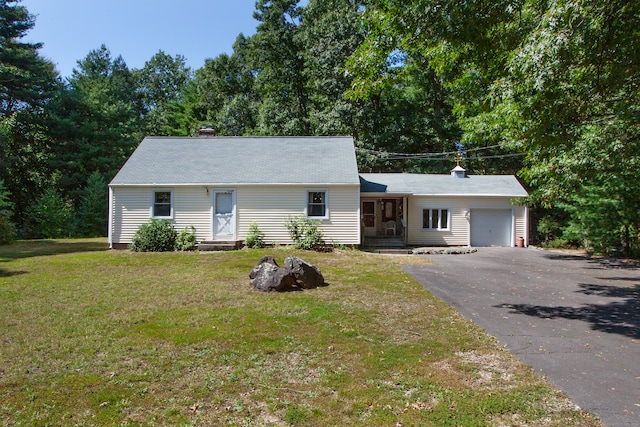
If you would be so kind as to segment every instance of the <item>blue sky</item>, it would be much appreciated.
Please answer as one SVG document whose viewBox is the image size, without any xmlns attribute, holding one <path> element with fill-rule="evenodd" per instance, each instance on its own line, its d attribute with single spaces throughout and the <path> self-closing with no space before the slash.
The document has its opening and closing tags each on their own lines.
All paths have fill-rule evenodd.
<svg viewBox="0 0 640 427">
<path fill-rule="evenodd" d="M 82 59 L 92 50 L 105 43 L 113 57 L 122 56 L 129 68 L 141 68 L 159 49 L 170 55 L 180 54 L 186 57 L 187 63 L 194 70 L 203 66 L 205 58 L 213 58 L 222 53 L 231 53 L 233 44 L 238 34 L 242 33 L 246 36 L 254 34 L 257 23 L 252 16 L 255 9 L 255 0 L 22 0 L 21 4 L 37 17 L 35 26 L 25 37 L 25 41 L 45 43 L 40 53 L 56 64 L 57 69 L 63 77 L 69 77 L 78 60 Z"/>
</svg>

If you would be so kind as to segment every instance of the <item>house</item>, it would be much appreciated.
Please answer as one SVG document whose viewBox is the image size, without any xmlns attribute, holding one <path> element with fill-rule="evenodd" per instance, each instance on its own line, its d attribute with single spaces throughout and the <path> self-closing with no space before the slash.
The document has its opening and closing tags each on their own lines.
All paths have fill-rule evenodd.
<svg viewBox="0 0 640 427">
<path fill-rule="evenodd" d="M 141 143 L 109 185 L 109 242 L 112 247 L 126 247 L 139 226 L 151 218 L 163 218 L 171 220 L 177 230 L 190 226 L 195 226 L 197 241 L 240 242 L 246 237 L 250 223 L 255 221 L 264 233 L 268 242 L 291 243 L 290 237 L 284 223 L 288 216 L 305 215 L 309 218 L 321 220 L 325 241 L 357 246 L 360 242 L 359 194 L 360 184 L 353 142 L 351 137 L 203 137 L 197 138 L 147 137 Z"/>
<path fill-rule="evenodd" d="M 528 241 L 528 212 L 526 206 L 510 203 L 514 200 L 527 196 L 527 192 L 513 175 L 489 175 L 467 176 L 464 169 L 457 165 L 449 175 L 389 173 L 360 174 L 361 186 L 361 204 L 364 238 L 383 235 L 401 236 L 404 244 L 411 246 L 515 246 L 520 236 L 524 245 Z"/>
<path fill-rule="evenodd" d="M 188 226 L 195 226 L 197 240 L 201 242 L 241 242 L 246 236 L 251 223 L 255 221 L 269 243 L 292 243 L 284 223 L 287 217 L 301 215 L 320 221 L 326 242 L 347 245 L 362 245 L 366 239 L 383 238 L 413 246 L 515 246 L 520 236 L 528 243 L 528 216 L 527 207 L 511 204 L 511 200 L 526 196 L 527 192 L 514 176 L 468 176 L 459 165 L 448 175 L 416 174 L 358 174 L 354 144 L 352 137 L 146 137 L 109 185 L 109 244 L 115 248 L 127 247 L 137 228 L 151 218 L 168 218 L 178 230 Z"/>
</svg>

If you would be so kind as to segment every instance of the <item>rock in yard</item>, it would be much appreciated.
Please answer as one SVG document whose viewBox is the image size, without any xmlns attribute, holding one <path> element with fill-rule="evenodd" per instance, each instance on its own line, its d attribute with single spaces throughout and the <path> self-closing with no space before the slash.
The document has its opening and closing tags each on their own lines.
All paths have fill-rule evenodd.
<svg viewBox="0 0 640 427">
<path fill-rule="evenodd" d="M 324 279 L 322 273 L 313 265 L 298 257 L 287 257 L 284 262 L 284 268 L 290 271 L 295 278 L 298 286 L 305 289 L 309 289 L 324 285 Z"/>
<path fill-rule="evenodd" d="M 252 270 L 249 275 L 250 279 L 254 279 L 258 273 L 259 269 L 259 268 L 262 264 L 266 263 L 279 267 L 273 256 L 265 256 L 260 259 L 256 265 Z"/>
<path fill-rule="evenodd" d="M 251 286 L 257 290 L 265 292 L 278 291 L 286 291 L 291 290 L 297 287 L 295 277 L 286 269 L 278 267 L 276 263 L 264 262 L 258 265 L 250 272 L 251 283 L 250 281 Z"/>
<path fill-rule="evenodd" d="M 302 259 L 295 257 L 286 257 L 284 268 L 279 267 L 275 260 L 272 256 L 264 256 L 259 261 L 249 274 L 251 286 L 257 290 L 265 292 L 276 291 L 289 291 L 294 290 L 309 289 L 324 285 L 324 279 L 319 269 Z"/>
</svg>

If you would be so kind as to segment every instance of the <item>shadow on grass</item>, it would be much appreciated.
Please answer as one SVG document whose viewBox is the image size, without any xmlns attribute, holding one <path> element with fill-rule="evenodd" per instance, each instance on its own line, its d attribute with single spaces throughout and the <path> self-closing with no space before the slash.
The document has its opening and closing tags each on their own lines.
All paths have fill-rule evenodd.
<svg viewBox="0 0 640 427">
<path fill-rule="evenodd" d="M 0 262 L 7 262 L 13 260 L 32 257 L 85 252 L 91 252 L 104 251 L 108 250 L 108 244 L 105 239 L 74 239 L 66 240 L 62 239 L 60 240 L 29 240 L 19 241 L 6 245 L 0 245 Z M 0 269 L 0 277 L 3 273 Z"/>
<path fill-rule="evenodd" d="M 511 309 L 513 313 L 519 313 L 544 319 L 562 318 L 582 321 L 590 323 L 592 330 L 621 335 L 633 338 L 640 339 L 640 284 L 630 287 L 609 286 L 592 284 L 580 284 L 579 292 L 589 295 L 595 295 L 600 297 L 621 298 L 626 300 L 603 305 L 595 304 L 590 304 L 579 307 L 557 306 L 545 306 L 526 304 L 502 304 L 494 307 Z"/>
<path fill-rule="evenodd" d="M 8 271 L 1 268 L 0 269 L 0 278 L 4 278 L 9 277 L 21 275 L 28 273 L 25 271 Z"/>
</svg>

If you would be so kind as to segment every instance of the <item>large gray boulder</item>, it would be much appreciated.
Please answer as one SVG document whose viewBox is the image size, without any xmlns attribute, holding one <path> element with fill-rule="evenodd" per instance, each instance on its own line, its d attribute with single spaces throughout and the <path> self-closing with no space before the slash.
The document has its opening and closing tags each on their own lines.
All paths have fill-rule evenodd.
<svg viewBox="0 0 640 427">
<path fill-rule="evenodd" d="M 297 257 L 287 257 L 284 262 L 284 268 L 290 271 L 294 277 L 298 286 L 305 289 L 309 289 L 324 285 L 324 279 L 322 274 L 318 268 L 304 260 Z"/>
<path fill-rule="evenodd" d="M 259 260 L 258 264 L 253 268 L 249 275 L 251 279 L 250 285 L 257 290 L 264 292 L 281 291 L 288 291 L 297 288 L 295 277 L 286 269 L 279 267 L 272 256 L 265 256 Z"/>
<path fill-rule="evenodd" d="M 265 256 L 260 259 L 256 265 L 252 270 L 249 275 L 250 278 L 253 279 L 255 278 L 259 271 L 259 267 L 263 264 L 267 263 L 275 266 L 278 267 L 278 265 L 273 256 Z"/>
<path fill-rule="evenodd" d="M 265 292 L 278 291 L 287 291 L 313 288 L 324 285 L 324 279 L 320 271 L 313 265 L 297 257 L 286 257 L 284 268 L 279 267 L 275 260 L 272 256 L 265 256 L 259 260 L 257 264 L 252 270 L 249 275 L 251 280 L 250 284 L 254 289 Z"/>
</svg>

